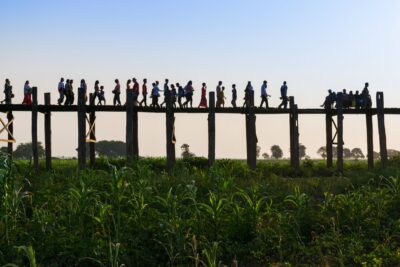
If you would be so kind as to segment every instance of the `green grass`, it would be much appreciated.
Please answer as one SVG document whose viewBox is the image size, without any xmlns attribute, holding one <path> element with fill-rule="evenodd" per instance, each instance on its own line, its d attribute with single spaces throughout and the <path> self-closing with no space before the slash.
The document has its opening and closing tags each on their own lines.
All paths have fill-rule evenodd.
<svg viewBox="0 0 400 267">
<path fill-rule="evenodd" d="M 287 161 L 260 161 L 256 170 L 250 170 L 242 160 L 218 160 L 213 168 L 207 168 L 207 159 L 199 158 L 178 161 L 172 176 L 167 175 L 165 168 L 165 159 L 155 158 L 141 159 L 127 168 L 123 159 L 106 160 L 98 159 L 95 169 L 77 173 L 76 161 L 68 160 L 55 161 L 53 171 L 36 174 L 27 161 L 17 161 L 10 166 L 5 158 L 0 158 L 0 265 L 11 264 L 22 266 L 217 266 L 223 264 L 230 266 L 351 266 L 400 266 L 400 198 L 399 161 L 393 159 L 387 169 L 367 170 L 365 161 L 346 162 L 345 171 L 342 175 L 332 169 L 327 169 L 322 161 L 304 161 L 299 171 L 291 169 Z"/>
</svg>

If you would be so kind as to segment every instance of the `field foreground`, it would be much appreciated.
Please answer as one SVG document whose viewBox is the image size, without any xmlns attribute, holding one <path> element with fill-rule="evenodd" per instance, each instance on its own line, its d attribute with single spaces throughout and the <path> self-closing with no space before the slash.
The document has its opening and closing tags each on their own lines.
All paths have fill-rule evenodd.
<svg viewBox="0 0 400 267">
<path fill-rule="evenodd" d="M 165 159 L 140 159 L 127 169 L 120 160 L 99 160 L 95 169 L 77 173 L 75 163 L 63 160 L 56 164 L 53 171 L 35 174 L 27 162 L 16 162 L 10 165 L 6 158 L 0 158 L 0 266 L 117 266 L 340 266 L 400 266 L 400 167 L 400 161 L 393 159 L 388 168 L 368 171 L 365 162 L 349 162 L 344 175 L 339 175 L 333 170 L 325 168 L 322 162 L 306 160 L 299 171 L 292 170 L 286 162 L 261 162 L 255 171 L 249 170 L 243 161 L 218 160 L 214 168 L 208 168 L 206 159 L 178 160 L 173 176 L 165 174 Z"/>
</svg>

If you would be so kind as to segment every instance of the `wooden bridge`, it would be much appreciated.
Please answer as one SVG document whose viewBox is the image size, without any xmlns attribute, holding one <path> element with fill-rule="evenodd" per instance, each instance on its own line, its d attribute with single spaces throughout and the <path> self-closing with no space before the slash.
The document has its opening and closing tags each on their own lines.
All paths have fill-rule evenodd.
<svg viewBox="0 0 400 267">
<path fill-rule="evenodd" d="M 215 108 L 215 92 L 209 92 L 209 108 L 173 108 L 170 99 L 171 95 L 167 95 L 166 108 L 160 108 L 133 106 L 133 91 L 128 89 L 126 93 L 127 99 L 125 106 L 98 106 L 92 101 L 87 105 L 85 101 L 85 92 L 78 88 L 78 104 L 70 106 L 51 105 L 51 98 L 50 93 L 44 93 L 44 105 L 39 105 L 37 98 L 37 87 L 32 87 L 32 105 L 10 104 L 0 105 L 0 112 L 7 113 L 7 123 L 0 119 L 3 128 L 0 132 L 8 131 L 8 139 L 0 140 L 8 142 L 8 153 L 12 156 L 14 138 L 13 133 L 13 112 L 32 112 L 32 138 L 33 160 L 35 169 L 39 170 L 37 127 L 38 113 L 44 113 L 45 139 L 45 147 L 46 169 L 51 169 L 51 112 L 76 112 L 78 116 L 78 163 L 79 169 L 86 169 L 86 143 L 89 142 L 89 158 L 91 167 L 95 162 L 95 144 L 96 140 L 95 131 L 96 112 L 126 112 L 126 158 L 128 164 L 139 157 L 138 122 L 138 112 L 166 113 L 166 145 L 167 169 L 172 172 L 176 157 L 175 146 L 175 113 L 208 113 L 208 155 L 209 167 L 215 163 L 215 132 L 216 128 L 215 113 L 240 114 L 245 115 L 246 129 L 247 162 L 250 168 L 256 168 L 256 152 L 257 143 L 256 126 L 256 115 L 279 114 L 288 114 L 290 130 L 290 159 L 292 168 L 299 168 L 300 163 L 299 150 L 299 133 L 298 114 L 318 114 L 325 115 L 326 125 L 326 150 L 328 167 L 333 167 L 333 145 L 337 145 L 337 171 L 343 171 L 343 121 L 344 115 L 357 114 L 365 114 L 367 130 L 367 146 L 368 168 L 374 168 L 373 149 L 373 128 L 372 119 L 373 115 L 377 115 L 381 166 L 385 166 L 387 162 L 387 154 L 385 124 L 384 119 L 384 114 L 400 114 L 400 108 L 384 108 L 383 92 L 377 92 L 376 97 L 377 107 L 364 109 L 343 109 L 341 94 L 338 95 L 337 104 L 337 109 L 299 109 L 295 103 L 293 97 L 289 97 L 289 109 L 263 108 L 254 107 L 254 92 L 250 96 L 250 106 L 243 108 Z M 93 98 L 91 93 L 89 99 Z"/>
</svg>

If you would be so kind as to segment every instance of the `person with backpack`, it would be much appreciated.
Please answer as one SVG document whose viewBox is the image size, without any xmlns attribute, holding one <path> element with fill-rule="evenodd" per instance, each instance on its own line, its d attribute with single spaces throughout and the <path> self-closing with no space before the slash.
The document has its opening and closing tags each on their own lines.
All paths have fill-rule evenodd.
<svg viewBox="0 0 400 267">
<path fill-rule="evenodd" d="M 280 89 L 281 96 L 280 98 L 282 101 L 278 107 L 278 109 L 282 108 L 287 109 L 288 100 L 289 100 L 287 95 L 287 91 L 288 89 L 286 81 L 284 81 L 283 84 Z"/>
</svg>

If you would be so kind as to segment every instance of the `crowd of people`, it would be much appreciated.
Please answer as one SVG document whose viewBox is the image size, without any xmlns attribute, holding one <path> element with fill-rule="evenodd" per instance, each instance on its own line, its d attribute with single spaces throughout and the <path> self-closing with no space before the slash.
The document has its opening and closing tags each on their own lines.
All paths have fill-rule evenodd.
<svg viewBox="0 0 400 267">
<path fill-rule="evenodd" d="M 126 90 L 132 90 L 134 106 L 164 107 L 169 99 L 173 108 L 193 108 L 193 99 L 194 89 L 192 81 L 188 81 L 184 87 L 179 83 L 170 83 L 168 79 L 165 79 L 162 90 L 158 81 L 151 83 L 151 91 L 147 87 L 147 79 L 143 79 L 140 93 L 140 85 L 135 77 L 126 81 Z M 337 107 L 338 99 L 340 97 L 343 108 L 370 108 L 372 103 L 368 88 L 369 84 L 365 82 L 365 86 L 361 93 L 351 91 L 347 92 L 346 88 L 341 92 L 333 92 L 330 88 L 322 106 L 320 107 L 331 108 Z M 58 84 L 58 89 L 59 97 L 57 101 L 59 105 L 74 105 L 75 95 L 73 87 L 73 80 L 61 78 Z M 97 79 L 94 84 L 94 88 L 92 96 L 90 100 L 90 104 L 101 105 L 106 105 L 105 88 Z M 225 87 L 222 81 L 219 81 L 216 90 L 216 107 L 221 108 L 225 107 Z M 260 86 L 260 97 L 261 99 L 260 108 L 270 108 L 268 98 L 271 97 L 267 92 L 268 84 L 265 79 Z M 289 100 L 287 83 L 285 80 L 280 88 L 280 98 L 281 102 L 277 108 L 287 109 Z M 248 107 L 255 104 L 251 102 L 254 91 L 251 81 L 249 81 L 244 90 L 243 107 Z M 119 80 L 115 79 L 114 89 L 111 91 L 113 95 L 113 106 L 121 106 L 121 86 Z M 4 89 L 5 99 L 0 102 L 9 104 L 14 96 L 10 80 L 6 78 Z M 28 81 L 26 81 L 24 87 L 24 98 L 22 104 L 32 105 L 32 90 Z M 198 108 L 207 108 L 207 85 L 203 82 L 201 86 L 201 99 Z M 232 84 L 231 95 L 231 107 L 237 107 L 237 93 L 236 84 Z M 83 78 L 80 82 L 79 88 L 84 92 L 85 97 L 84 101 L 87 102 L 88 98 L 88 90 L 86 82 Z M 162 93 L 163 95 L 163 102 L 158 103 Z M 151 99 L 149 106 L 147 99 L 148 95 Z"/>
<path fill-rule="evenodd" d="M 320 107 L 329 108 L 337 108 L 339 96 L 341 99 L 342 108 L 346 109 L 355 108 L 355 109 L 366 108 L 371 108 L 372 104 L 371 98 L 368 87 L 369 87 L 369 83 L 365 83 L 364 87 L 360 94 L 358 90 L 354 93 L 350 90 L 348 93 L 346 89 L 344 89 L 340 92 L 334 92 L 330 89 L 328 90 L 328 94 L 326 97 L 324 103 Z"/>
</svg>

